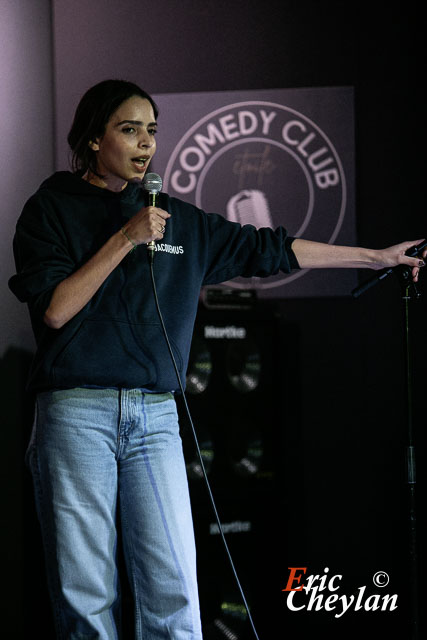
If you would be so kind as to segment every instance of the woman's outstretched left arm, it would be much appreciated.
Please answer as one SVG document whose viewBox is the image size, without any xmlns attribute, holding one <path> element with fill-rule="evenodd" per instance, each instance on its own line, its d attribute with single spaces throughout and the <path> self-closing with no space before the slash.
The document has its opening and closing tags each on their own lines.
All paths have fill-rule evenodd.
<svg viewBox="0 0 427 640">
<path fill-rule="evenodd" d="M 420 244 L 423 240 L 411 241 L 404 242 L 384 249 L 368 249 L 357 247 L 339 246 L 305 240 L 297 238 L 292 242 L 292 248 L 301 268 L 365 268 L 377 270 L 402 265 L 407 265 L 411 267 L 414 282 L 418 281 L 419 270 L 425 264 L 423 258 L 427 258 L 427 247 L 423 252 L 422 257 L 410 257 L 406 255 L 406 251 L 416 245 Z"/>
</svg>

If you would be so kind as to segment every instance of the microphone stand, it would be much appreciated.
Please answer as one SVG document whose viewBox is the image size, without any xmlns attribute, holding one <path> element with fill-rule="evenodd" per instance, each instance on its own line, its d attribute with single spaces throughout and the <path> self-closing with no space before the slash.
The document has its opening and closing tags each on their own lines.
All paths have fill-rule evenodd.
<svg viewBox="0 0 427 640">
<path fill-rule="evenodd" d="M 404 314 L 404 321 L 406 369 L 407 401 L 407 443 L 406 450 L 407 472 L 407 480 L 409 496 L 409 546 L 410 610 L 410 640 L 418 640 L 419 636 L 418 589 L 418 565 L 417 542 L 416 497 L 416 461 L 414 431 L 413 414 L 412 357 L 410 337 L 410 301 L 421 299 L 421 294 L 412 279 L 411 269 L 408 267 L 401 270 L 402 297 Z"/>
<path fill-rule="evenodd" d="M 408 513 L 409 517 L 409 572 L 410 594 L 409 627 L 410 631 L 409 640 L 419 640 L 418 578 L 417 530 L 416 507 L 416 461 L 413 416 L 412 362 L 410 337 L 410 301 L 421 299 L 421 294 L 412 279 L 411 267 L 399 266 L 387 271 L 387 275 L 392 272 L 397 275 L 401 285 L 403 308 L 404 340 L 405 370 L 406 374 L 407 430 L 406 460 L 407 466 L 407 481 L 409 497 Z M 357 297 L 382 279 L 380 275 L 375 281 L 371 280 L 361 285 L 352 291 L 353 297 Z"/>
</svg>

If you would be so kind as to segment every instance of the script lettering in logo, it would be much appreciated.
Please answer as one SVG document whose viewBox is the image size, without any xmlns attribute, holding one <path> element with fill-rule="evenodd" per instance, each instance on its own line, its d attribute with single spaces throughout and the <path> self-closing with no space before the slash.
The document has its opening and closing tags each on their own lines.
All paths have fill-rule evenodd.
<svg viewBox="0 0 427 640">
<path fill-rule="evenodd" d="M 188 129 L 171 154 L 164 175 L 164 187 L 170 194 L 191 201 L 203 210 L 224 212 L 230 220 L 259 227 L 268 226 L 272 227 L 285 226 L 292 237 L 309 236 L 315 220 L 316 240 L 333 243 L 339 233 L 345 212 L 347 191 L 343 166 L 335 147 L 324 131 L 312 120 L 302 113 L 278 103 L 255 100 L 230 104 L 210 112 Z M 307 271 L 299 271 L 287 275 L 282 273 L 268 278 L 238 278 L 228 283 L 230 287 L 264 289 L 278 287 L 304 275 Z"/>
</svg>

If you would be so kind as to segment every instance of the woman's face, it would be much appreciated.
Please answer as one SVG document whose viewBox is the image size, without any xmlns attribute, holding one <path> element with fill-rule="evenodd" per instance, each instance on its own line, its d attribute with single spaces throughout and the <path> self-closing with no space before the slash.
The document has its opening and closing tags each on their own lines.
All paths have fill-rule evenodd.
<svg viewBox="0 0 427 640">
<path fill-rule="evenodd" d="M 105 132 L 102 137 L 96 139 L 90 143 L 91 149 L 97 153 L 97 172 L 104 177 L 90 176 L 90 181 L 99 186 L 107 188 L 113 191 L 121 191 L 129 181 L 141 181 L 145 174 L 156 149 L 155 135 L 157 127 L 152 106 L 148 100 L 138 96 L 133 96 L 122 103 L 112 115 L 106 126 Z"/>
</svg>

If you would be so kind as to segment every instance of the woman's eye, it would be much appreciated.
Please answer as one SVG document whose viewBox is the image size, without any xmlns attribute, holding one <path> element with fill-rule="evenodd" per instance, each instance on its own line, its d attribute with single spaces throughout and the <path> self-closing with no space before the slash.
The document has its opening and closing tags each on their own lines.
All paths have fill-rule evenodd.
<svg viewBox="0 0 427 640">
<path fill-rule="evenodd" d="M 134 127 L 126 127 L 122 129 L 123 133 L 127 133 L 128 134 L 136 132 Z"/>
<path fill-rule="evenodd" d="M 153 136 L 157 134 L 157 129 L 149 129 L 148 131 L 150 135 L 154 135 Z"/>
</svg>

